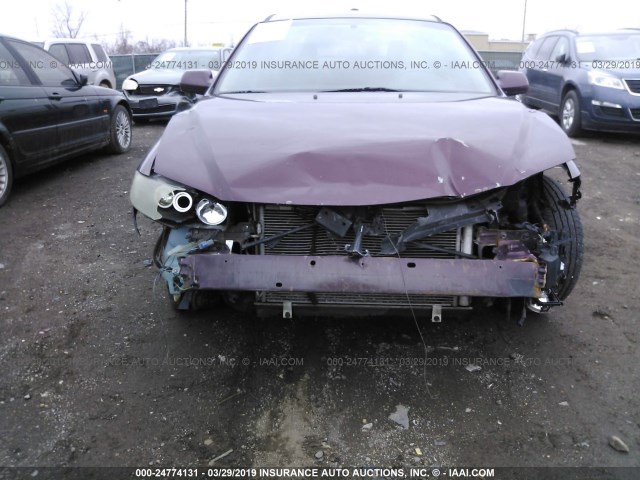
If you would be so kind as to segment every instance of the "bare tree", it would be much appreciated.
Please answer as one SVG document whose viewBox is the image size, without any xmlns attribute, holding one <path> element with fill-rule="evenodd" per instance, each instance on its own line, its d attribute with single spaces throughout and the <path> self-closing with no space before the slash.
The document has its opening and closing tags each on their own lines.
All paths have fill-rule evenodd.
<svg viewBox="0 0 640 480">
<path fill-rule="evenodd" d="M 81 10 L 78 14 L 75 14 L 73 6 L 66 0 L 62 3 L 59 3 L 54 6 L 52 10 L 52 14 L 54 19 L 54 24 L 52 29 L 52 33 L 55 37 L 66 38 L 76 38 L 82 26 L 86 16 L 86 12 Z"/>
<path fill-rule="evenodd" d="M 106 45 L 107 52 L 111 55 L 126 54 L 130 54 L 134 53 L 138 54 L 159 53 L 167 50 L 176 46 L 176 42 L 168 39 L 155 39 L 149 40 L 148 38 L 133 43 L 131 32 L 127 30 L 122 25 L 114 43 Z"/>
<path fill-rule="evenodd" d="M 163 52 L 167 50 L 176 46 L 176 42 L 172 40 L 164 39 L 155 39 L 149 40 L 148 38 L 145 40 L 136 42 L 134 49 L 134 53 L 158 53 Z"/>
<path fill-rule="evenodd" d="M 123 25 L 121 24 L 119 32 L 114 43 L 112 44 L 106 45 L 106 49 L 109 54 L 130 54 L 134 52 L 134 46 L 131 42 L 131 32 L 125 29 Z"/>
</svg>

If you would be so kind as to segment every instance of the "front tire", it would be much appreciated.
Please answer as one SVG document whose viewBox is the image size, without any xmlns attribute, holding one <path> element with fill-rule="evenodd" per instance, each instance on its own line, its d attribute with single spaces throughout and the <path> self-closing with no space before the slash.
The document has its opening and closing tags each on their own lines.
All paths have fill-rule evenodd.
<svg viewBox="0 0 640 480">
<path fill-rule="evenodd" d="M 582 131 L 581 124 L 581 106 L 579 98 L 577 94 L 574 90 L 570 90 L 565 95 L 561 103 L 560 116 L 560 125 L 561 127 L 569 137 L 575 137 L 580 135 Z"/>
<path fill-rule="evenodd" d="M 130 149 L 132 137 L 132 129 L 131 116 L 128 110 L 123 105 L 118 105 L 114 110 L 111 119 L 111 125 L 109 149 L 114 153 L 119 154 L 127 152 Z"/>
<path fill-rule="evenodd" d="M 11 161 L 5 149 L 0 144 L 0 206 L 4 205 L 8 199 L 10 194 L 13 182 L 13 171 Z"/>
<path fill-rule="evenodd" d="M 572 291 L 578 280 L 582 265 L 584 252 L 583 229 L 577 210 L 569 206 L 569 199 L 558 182 L 544 175 L 543 180 L 544 203 L 543 214 L 544 219 L 551 229 L 562 233 L 562 240 L 569 240 L 559 246 L 560 257 L 565 266 L 564 273 L 558 284 L 557 293 L 560 300 L 566 299 Z"/>
</svg>

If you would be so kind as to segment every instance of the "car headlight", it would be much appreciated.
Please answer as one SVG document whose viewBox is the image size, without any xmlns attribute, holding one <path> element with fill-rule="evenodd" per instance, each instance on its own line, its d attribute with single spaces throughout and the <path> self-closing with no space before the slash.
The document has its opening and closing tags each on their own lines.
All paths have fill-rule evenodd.
<svg viewBox="0 0 640 480">
<path fill-rule="evenodd" d="M 219 203 L 206 199 L 202 199 L 198 204 L 196 208 L 196 215 L 201 221 L 207 225 L 213 225 L 211 226 L 219 225 L 226 220 L 228 212 L 226 207 Z"/>
<path fill-rule="evenodd" d="M 173 191 L 169 191 L 161 196 L 158 200 L 157 202 L 159 207 L 165 209 L 171 207 L 173 203 L 174 198 L 174 194 L 175 195 Z"/>
<path fill-rule="evenodd" d="M 624 85 L 620 79 L 612 75 L 603 72 L 595 71 L 588 71 L 588 80 L 590 84 L 598 86 L 619 89 L 624 89 Z"/>
<path fill-rule="evenodd" d="M 188 192 L 182 191 L 174 194 L 172 200 L 172 204 L 174 208 L 177 212 L 184 213 L 190 210 L 193 204 L 193 198 Z M 161 201 L 167 197 L 164 197 L 159 200 Z"/>
<path fill-rule="evenodd" d="M 128 78 L 123 82 L 122 87 L 123 90 L 132 91 L 136 90 L 138 87 L 138 82 L 132 79 Z"/>
</svg>

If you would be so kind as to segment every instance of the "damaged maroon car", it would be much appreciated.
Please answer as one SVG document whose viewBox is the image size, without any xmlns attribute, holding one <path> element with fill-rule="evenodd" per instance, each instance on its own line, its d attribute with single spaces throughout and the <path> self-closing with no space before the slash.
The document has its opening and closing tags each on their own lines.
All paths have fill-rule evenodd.
<svg viewBox="0 0 640 480">
<path fill-rule="evenodd" d="M 154 255 L 175 306 L 181 309 L 196 308 L 213 294 L 240 308 L 275 309 L 287 318 L 297 312 L 339 310 L 344 313 L 426 308 L 437 322 L 446 308 L 470 309 L 478 298 L 517 298 L 535 312 L 561 305 L 578 280 L 583 252 L 582 228 L 575 206 L 580 194 L 580 176 L 569 139 L 551 119 L 509 98 L 527 90 L 527 80 L 519 72 L 499 72 L 496 81 L 477 54 L 452 26 L 435 18 L 391 18 L 352 12 L 341 16 L 272 17 L 254 26 L 237 47 L 210 88 L 206 72 L 186 72 L 180 88 L 207 96 L 205 101 L 174 117 L 136 172 L 130 193 L 134 209 L 164 226 Z M 556 167 L 565 169 L 571 190 L 568 194 L 548 173 Z"/>
</svg>

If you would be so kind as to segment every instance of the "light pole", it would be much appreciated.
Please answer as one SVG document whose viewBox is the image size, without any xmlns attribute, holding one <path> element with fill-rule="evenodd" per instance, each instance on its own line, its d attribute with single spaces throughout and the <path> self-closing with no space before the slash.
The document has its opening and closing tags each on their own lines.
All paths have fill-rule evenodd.
<svg viewBox="0 0 640 480">
<path fill-rule="evenodd" d="M 524 9 L 522 25 L 522 32 L 521 43 L 524 44 L 525 38 L 525 30 L 526 18 L 527 4 L 527 0 L 524 0 Z M 185 32 L 186 30 L 186 23 L 185 25 Z M 185 4 L 186 2 L 186 0 L 185 0 Z"/>
<path fill-rule="evenodd" d="M 187 1 L 189 0 L 184 0 L 184 45 L 185 47 L 188 46 L 187 41 Z"/>
</svg>

